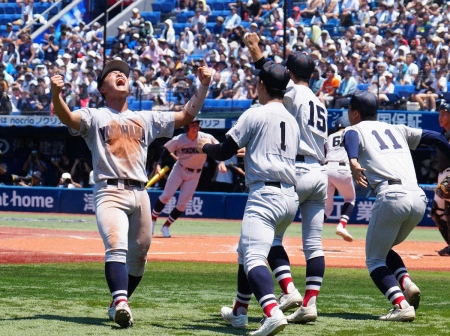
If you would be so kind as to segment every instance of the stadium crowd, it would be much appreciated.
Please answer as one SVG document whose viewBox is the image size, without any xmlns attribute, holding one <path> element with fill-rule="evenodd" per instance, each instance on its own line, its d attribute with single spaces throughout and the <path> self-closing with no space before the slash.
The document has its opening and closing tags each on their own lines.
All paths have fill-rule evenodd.
<svg viewBox="0 0 450 336">
<path fill-rule="evenodd" d="M 329 108 L 345 108 L 349 102 L 349 96 L 362 85 L 388 103 L 390 95 L 402 88 L 410 87 L 402 103 L 407 100 L 417 102 L 422 110 L 436 110 L 447 89 L 450 37 L 448 29 L 450 18 L 450 3 L 422 1 L 399 1 L 367 2 L 363 0 L 309 0 L 306 5 L 294 5 L 287 20 L 286 50 L 284 52 L 283 7 L 278 0 L 254 0 L 226 3 L 229 9 L 227 16 L 216 16 L 206 0 L 177 0 L 173 13 L 157 27 L 142 17 L 139 9 L 133 8 L 131 16 L 118 26 L 115 36 L 105 46 L 102 26 L 97 22 L 90 24 L 80 21 L 77 26 L 50 25 L 39 39 L 31 40 L 30 31 L 17 31 L 34 17 L 33 0 L 24 0 L 28 5 L 28 14 L 21 20 L 7 23 L 5 32 L 0 33 L 0 82 L 0 114 L 52 114 L 50 95 L 50 77 L 55 74 L 64 75 L 66 83 L 63 94 L 70 109 L 102 106 L 102 98 L 97 89 L 96 78 L 105 61 L 119 57 L 130 65 L 131 99 L 153 100 L 153 109 L 180 109 L 196 89 L 195 74 L 199 66 L 206 64 L 216 70 L 210 88 L 209 99 L 250 99 L 257 105 L 256 80 L 250 70 L 254 67 L 249 61 L 249 51 L 241 40 L 247 31 L 260 33 L 261 39 L 259 45 L 264 56 L 279 63 L 293 50 L 302 50 L 312 56 L 316 63 L 316 70 L 310 81 L 311 88 Z M 174 26 L 176 16 L 183 13 L 195 13 L 187 19 L 184 29 L 176 32 Z"/>
</svg>

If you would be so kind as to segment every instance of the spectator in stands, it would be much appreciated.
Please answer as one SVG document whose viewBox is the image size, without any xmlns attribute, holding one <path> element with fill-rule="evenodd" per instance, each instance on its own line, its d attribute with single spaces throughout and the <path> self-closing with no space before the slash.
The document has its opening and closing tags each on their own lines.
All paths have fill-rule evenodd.
<svg viewBox="0 0 450 336">
<path fill-rule="evenodd" d="M 72 111 L 74 107 L 76 102 L 75 97 L 75 92 L 74 88 L 70 82 L 66 82 L 63 88 L 62 89 L 62 95 L 66 103 L 69 107 Z"/>
<path fill-rule="evenodd" d="M 235 2 L 228 3 L 228 7 L 229 7 L 231 11 L 231 8 L 235 7 L 237 11 L 237 13 L 243 21 L 248 21 L 249 19 L 247 4 L 245 3 L 241 0 L 238 0 Z"/>
<path fill-rule="evenodd" d="M 297 26 L 302 23 L 302 19 L 300 7 L 299 6 L 295 6 L 292 8 L 291 17 L 294 21 L 295 25 Z"/>
<path fill-rule="evenodd" d="M 170 46 L 174 46 L 176 40 L 175 35 L 175 31 L 173 27 L 173 23 L 171 19 L 166 19 L 164 22 L 164 28 L 162 32 L 161 33 L 161 37 L 165 42 L 167 44 Z M 164 47 L 160 42 L 163 40 L 159 40 L 157 41 L 160 43 L 161 49 L 162 47 L 164 51 Z M 166 48 L 168 47 L 167 45 Z"/>
<path fill-rule="evenodd" d="M 133 27 L 140 28 L 142 23 L 144 23 L 145 19 L 142 17 L 138 8 L 133 8 L 131 17 L 129 20 L 129 27 Z"/>
<path fill-rule="evenodd" d="M 13 185 L 13 181 L 12 174 L 8 172 L 8 165 L 7 167 L 6 163 L 2 162 L 0 165 L 0 185 Z"/>
<path fill-rule="evenodd" d="M 309 86 L 314 93 L 317 94 L 318 91 L 322 88 L 323 82 L 325 79 L 320 76 L 320 72 L 318 68 L 315 68 L 309 81 Z"/>
<path fill-rule="evenodd" d="M 117 28 L 117 34 L 118 35 L 114 36 L 112 43 L 118 43 L 120 49 L 124 49 L 126 45 L 126 40 L 127 36 L 125 30 L 125 26 L 121 25 L 120 24 Z"/>
<path fill-rule="evenodd" d="M 326 78 L 323 83 L 321 88 L 318 92 L 317 90 L 316 96 L 321 100 L 321 102 L 327 106 L 331 103 L 336 95 L 336 92 L 339 86 L 340 82 L 340 81 L 336 76 L 336 71 L 333 67 L 329 66 L 326 72 Z"/>
<path fill-rule="evenodd" d="M 51 61 L 49 62 L 54 62 L 57 58 L 59 47 L 55 42 L 55 36 L 53 35 L 48 35 L 48 40 L 44 39 L 42 43 L 42 49 L 44 52 L 44 60 Z"/>
<path fill-rule="evenodd" d="M 397 66 L 398 68 L 397 74 L 394 79 L 394 83 L 401 85 L 408 85 L 412 84 L 412 80 L 408 73 L 407 72 L 407 67 L 405 63 L 404 64 L 403 59 L 399 58 L 400 62 Z"/>
<path fill-rule="evenodd" d="M 12 112 L 20 112 L 20 111 L 17 106 L 19 102 L 22 98 L 22 91 L 20 87 L 17 83 L 13 83 L 13 84 L 11 87 L 11 93 L 10 97 Z"/>
<path fill-rule="evenodd" d="M 200 10 L 200 14 L 205 17 L 205 18 L 207 21 L 208 17 L 211 13 L 211 9 L 209 5 L 207 4 L 205 0 L 198 0 L 196 9 L 197 8 L 201 9 Z M 206 22 L 205 23 L 206 25 Z"/>
<path fill-rule="evenodd" d="M 353 25 L 353 20 L 352 15 L 357 13 L 359 9 L 359 1 L 357 0 L 343 0 L 341 8 L 341 12 L 340 19 L 341 26 L 348 27 L 352 25 Z"/>
<path fill-rule="evenodd" d="M 433 85 L 435 81 L 435 76 L 431 73 L 432 65 L 430 61 L 426 60 L 423 64 L 423 66 L 416 78 L 415 77 L 414 83 L 417 93 L 412 94 L 411 98 L 413 102 L 418 102 L 421 110 L 430 109 L 436 109 L 435 99 L 434 92 L 435 94 L 435 89 Z"/>
<path fill-rule="evenodd" d="M 25 187 L 42 186 L 43 186 L 43 174 L 39 171 L 35 171 L 31 175 L 30 174 L 31 178 L 21 179 L 17 184 Z"/>
<path fill-rule="evenodd" d="M 174 54 L 173 50 L 170 48 L 168 42 L 164 39 L 166 38 L 160 37 L 158 40 L 158 45 L 160 46 L 162 53 L 161 57 L 163 57 L 166 55 L 168 55 L 173 56 Z"/>
<path fill-rule="evenodd" d="M 38 114 L 42 114 L 46 115 L 50 113 L 50 109 L 51 101 L 50 97 L 47 95 L 38 95 L 36 101 L 36 113 Z"/>
<path fill-rule="evenodd" d="M 343 107 L 348 107 L 350 102 L 351 97 L 356 90 L 358 84 L 356 80 L 352 75 L 352 70 L 347 68 L 343 70 L 343 78 L 340 83 L 333 101 L 331 105 L 333 107 L 339 109 Z"/>
<path fill-rule="evenodd" d="M 61 33 L 60 37 L 58 41 L 58 46 L 60 50 L 66 50 L 66 49 L 68 46 L 70 41 L 66 30 L 63 30 Z"/>
<path fill-rule="evenodd" d="M 41 159 L 40 153 L 36 150 L 32 150 L 24 164 L 22 168 L 22 175 L 26 175 L 31 176 L 36 172 L 40 172 L 40 181 L 45 180 L 44 176 L 47 172 L 47 166 L 44 160 Z"/>
<path fill-rule="evenodd" d="M 10 97 L 7 92 L 7 85 L 5 80 L 4 79 L 4 74 L 0 72 L 0 114 L 3 115 L 7 115 L 11 114 L 12 110 L 12 106 Z"/>
<path fill-rule="evenodd" d="M 220 72 L 216 71 L 213 76 L 213 78 L 211 84 L 209 88 L 210 93 L 209 93 L 208 97 L 216 99 L 220 94 L 223 89 L 224 89 L 225 85 L 225 84 L 221 82 L 221 79 Z"/>
<path fill-rule="evenodd" d="M 142 56 L 147 54 L 148 53 L 150 55 L 153 64 L 158 64 L 159 60 L 163 58 L 164 53 L 160 46 L 159 47 L 159 43 L 156 38 L 151 38 L 149 42 L 149 47 L 148 52 L 144 51 L 143 55 L 140 56 Z"/>
<path fill-rule="evenodd" d="M 139 33 L 140 37 L 144 39 L 148 38 L 149 36 L 153 36 L 154 34 L 154 29 L 152 24 L 151 21 L 145 21 L 143 26 Z"/>
<path fill-rule="evenodd" d="M 223 22 L 224 24 L 224 19 L 222 16 L 218 16 L 216 19 L 215 25 L 213 26 L 211 31 L 212 35 L 219 35 L 219 36 L 223 33 L 224 27 Z"/>
<path fill-rule="evenodd" d="M 84 157 L 80 157 L 75 160 L 75 161 L 70 172 L 73 181 L 80 184 L 83 187 L 89 187 L 89 174 L 92 169 L 85 158 Z"/>
<path fill-rule="evenodd" d="M 190 28 L 193 33 L 196 34 L 198 33 L 198 23 L 201 22 L 205 24 L 206 26 L 207 21 L 205 16 L 202 15 L 202 9 L 198 7 L 195 10 L 195 15 L 187 20 L 190 22 Z"/>
<path fill-rule="evenodd" d="M 61 176 L 59 180 L 59 182 L 57 186 L 59 188 L 65 188 L 69 189 L 74 188 L 82 188 L 81 184 L 78 183 L 72 180 L 71 174 L 67 172 L 64 172 Z"/>
<path fill-rule="evenodd" d="M 83 83 L 79 85 L 75 96 L 75 105 L 79 107 L 80 108 L 88 107 L 89 101 L 89 95 L 87 91 L 87 85 Z M 40 96 L 40 101 L 42 105 L 42 112 L 45 112 L 45 107 L 47 107 L 43 104 L 48 102 L 42 97 L 47 97 L 45 96 Z"/>
<path fill-rule="evenodd" d="M 383 101 L 388 102 L 389 100 L 387 94 L 391 94 L 394 93 L 395 87 L 393 83 L 393 74 L 387 71 L 384 75 L 385 80 L 383 84 L 380 88 L 378 94 L 378 98 L 382 103 Z"/>
<path fill-rule="evenodd" d="M 242 89 L 242 84 L 239 80 L 239 77 L 237 73 L 232 73 L 231 76 L 231 83 L 230 83 L 224 87 L 224 88 L 216 98 L 217 99 L 229 99 L 227 100 L 233 99 L 237 99 L 239 96 Z"/>
<path fill-rule="evenodd" d="M 428 57 L 424 51 L 423 46 L 419 45 L 417 45 L 415 49 L 416 55 L 414 62 L 420 70 L 421 69 L 422 69 L 424 64 L 428 59 L 429 61 Z"/>
<path fill-rule="evenodd" d="M 0 36 L 1 40 L 4 44 L 8 44 L 15 43 L 17 39 L 15 32 L 13 30 L 13 24 L 10 22 L 9 21 L 6 25 L 6 31 L 3 32 Z"/>
<path fill-rule="evenodd" d="M 407 73 L 411 78 L 414 82 L 419 72 L 419 69 L 416 63 L 415 62 L 416 55 L 415 51 L 407 54 L 406 57 L 405 61 L 407 68 Z"/>
<path fill-rule="evenodd" d="M 21 62 L 24 62 L 30 65 L 35 57 L 35 51 L 30 35 L 27 33 L 23 33 L 21 38 L 22 42 L 19 46 L 18 50 L 20 57 Z"/>
<path fill-rule="evenodd" d="M 24 26 L 33 20 L 33 7 L 34 1 L 32 0 L 16 0 L 16 2 L 21 8 L 21 26 Z"/>
<path fill-rule="evenodd" d="M 260 0 L 252 0 L 250 4 L 250 0 L 245 6 L 247 8 L 248 16 L 248 20 L 254 22 L 258 22 L 263 12 L 262 4 L 261 4 Z"/>
<path fill-rule="evenodd" d="M 242 19 L 237 13 L 237 8 L 233 6 L 232 8 L 231 6 L 231 13 L 225 18 L 224 25 L 225 28 L 230 30 L 237 26 L 241 24 Z"/>
<path fill-rule="evenodd" d="M 136 52 L 139 47 L 138 42 L 140 38 L 139 34 L 137 33 L 135 33 L 130 36 L 129 41 L 127 47 L 131 50 L 135 52 Z"/>
<path fill-rule="evenodd" d="M 406 40 L 410 41 L 416 38 L 417 32 L 417 28 L 418 28 L 415 22 L 415 16 L 411 14 L 409 14 L 406 19 L 407 19 L 406 23 L 404 26 L 404 35 Z"/>
<path fill-rule="evenodd" d="M 304 8 L 301 12 L 301 16 L 304 18 L 311 18 L 316 15 L 317 11 L 322 9 L 324 4 L 323 0 L 308 0 L 306 8 Z"/>
</svg>

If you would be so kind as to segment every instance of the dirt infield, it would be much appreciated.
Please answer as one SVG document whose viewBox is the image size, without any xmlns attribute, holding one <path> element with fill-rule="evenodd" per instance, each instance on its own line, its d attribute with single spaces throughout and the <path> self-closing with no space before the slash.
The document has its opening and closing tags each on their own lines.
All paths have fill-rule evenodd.
<svg viewBox="0 0 450 336">
<path fill-rule="evenodd" d="M 34 229 L 0 227 L 0 264 L 13 263 L 42 263 L 63 262 L 102 261 L 104 254 L 102 241 L 97 232 Z M 237 261 L 236 249 L 238 240 L 238 236 L 174 236 L 169 239 L 162 238 L 160 234 L 155 234 L 148 257 L 148 261 L 183 261 L 233 263 Z M 403 257 L 408 269 L 433 270 L 448 270 L 448 264 L 449 258 L 437 256 L 436 251 L 442 248 L 443 243 L 433 242 L 427 242 L 407 241 L 396 247 L 396 251 Z M 324 239 L 324 247 L 327 267 L 347 267 L 364 268 L 364 240 L 356 240 L 350 244 L 338 237 L 334 239 Z M 293 265 L 302 266 L 306 265 L 301 247 L 301 240 L 297 238 L 285 238 L 285 246 Z"/>
</svg>

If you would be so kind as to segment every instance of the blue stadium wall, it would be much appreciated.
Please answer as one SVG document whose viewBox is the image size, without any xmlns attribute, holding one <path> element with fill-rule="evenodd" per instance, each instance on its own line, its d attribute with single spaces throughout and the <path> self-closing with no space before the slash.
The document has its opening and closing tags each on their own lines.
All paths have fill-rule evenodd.
<svg viewBox="0 0 450 336">
<path fill-rule="evenodd" d="M 0 190 L 0 211 L 59 213 L 84 214 L 94 214 L 92 189 L 70 189 L 35 187 L 12 187 L 2 186 Z M 247 198 L 247 193 L 222 193 L 196 192 L 187 207 L 183 217 L 192 218 L 237 219 L 242 218 Z M 371 216 L 374 200 L 373 196 L 366 198 L 357 198 L 354 212 L 349 222 L 353 224 L 367 224 Z M 426 213 L 420 225 L 425 226 L 435 226 L 429 215 L 433 196 L 434 185 L 421 185 L 428 197 L 428 204 Z M 335 196 L 335 206 L 328 222 L 338 222 L 343 204 L 343 199 Z M 161 215 L 167 217 L 175 205 L 178 197 L 178 191 L 167 204 Z M 151 201 L 151 205 L 155 203 L 161 191 L 148 190 Z M 301 213 L 297 214 L 297 220 L 301 221 Z"/>
</svg>

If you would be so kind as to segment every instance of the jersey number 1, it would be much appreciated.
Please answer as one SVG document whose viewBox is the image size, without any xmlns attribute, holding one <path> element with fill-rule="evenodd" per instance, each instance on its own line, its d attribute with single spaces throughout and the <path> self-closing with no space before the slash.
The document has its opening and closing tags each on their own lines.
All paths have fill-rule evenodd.
<svg viewBox="0 0 450 336">
<path fill-rule="evenodd" d="M 281 134 L 281 148 L 284 152 L 286 150 L 286 146 L 285 139 L 286 141 L 285 136 L 286 138 L 285 122 L 283 121 L 284 122 L 280 122 Z"/>
</svg>

